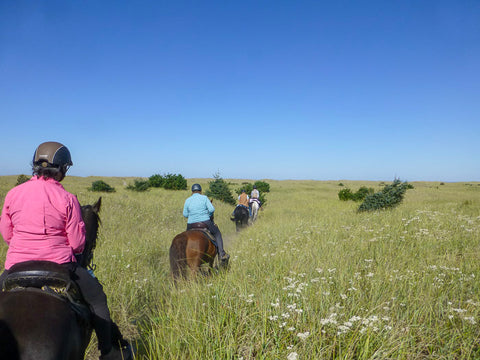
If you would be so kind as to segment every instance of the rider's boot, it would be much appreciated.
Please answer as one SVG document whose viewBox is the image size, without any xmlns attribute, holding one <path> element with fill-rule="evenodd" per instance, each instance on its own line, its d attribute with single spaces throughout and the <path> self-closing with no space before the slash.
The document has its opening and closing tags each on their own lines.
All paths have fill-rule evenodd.
<svg viewBox="0 0 480 360">
<path fill-rule="evenodd" d="M 97 319 L 94 325 L 96 325 L 95 331 L 96 329 L 97 338 L 99 341 L 99 346 L 101 353 L 100 360 L 133 360 L 133 353 L 130 345 L 123 337 L 117 325 L 113 321 L 107 322 Z M 108 340 L 104 337 L 108 334 Z"/>
</svg>

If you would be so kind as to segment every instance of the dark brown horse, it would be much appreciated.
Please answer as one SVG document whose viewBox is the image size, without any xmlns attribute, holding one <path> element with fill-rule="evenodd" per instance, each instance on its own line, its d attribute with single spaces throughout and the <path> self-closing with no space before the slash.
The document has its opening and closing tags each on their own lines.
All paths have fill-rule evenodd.
<svg viewBox="0 0 480 360">
<path fill-rule="evenodd" d="M 172 241 L 169 253 L 170 257 L 170 264 L 172 276 L 176 280 L 180 278 L 187 278 L 188 268 L 194 276 L 199 272 L 202 264 L 208 264 L 210 271 L 213 267 L 214 260 L 217 253 L 216 247 L 213 243 L 205 231 L 200 229 L 198 230 L 188 230 L 177 235 Z"/>
<path fill-rule="evenodd" d="M 234 209 L 233 218 L 230 219 L 235 222 L 236 226 L 236 230 L 237 232 L 241 230 L 243 228 L 248 226 L 249 224 L 249 211 L 246 207 L 239 205 Z"/>
<path fill-rule="evenodd" d="M 41 289 L 30 287 L 25 287 L 6 292 L 0 292 L 0 358 L 14 360 L 83 360 L 91 337 L 92 329 L 88 316 L 82 316 L 82 308 L 76 308 L 66 299 L 56 294 L 52 294 Z M 93 205 L 82 206 L 82 215 L 86 228 L 86 245 L 80 261 L 81 266 L 89 266 L 93 256 L 92 252 L 95 248 L 99 221 L 98 214 L 100 210 L 101 198 Z M 56 264 L 48 263 L 53 269 Z M 44 267 L 39 271 L 45 271 Z"/>
</svg>

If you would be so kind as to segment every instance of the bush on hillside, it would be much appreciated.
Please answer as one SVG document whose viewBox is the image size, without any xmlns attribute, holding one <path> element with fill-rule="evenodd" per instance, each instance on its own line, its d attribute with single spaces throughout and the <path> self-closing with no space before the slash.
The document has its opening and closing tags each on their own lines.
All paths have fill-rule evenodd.
<svg viewBox="0 0 480 360">
<path fill-rule="evenodd" d="M 266 193 L 270 192 L 270 186 L 267 182 L 261 181 L 257 181 L 253 184 L 257 187 L 257 190 L 261 193 Z"/>
<path fill-rule="evenodd" d="M 363 201 L 366 197 L 367 196 L 374 193 L 374 188 L 360 187 L 358 191 L 354 193 L 348 188 L 342 189 L 338 194 L 340 200 L 345 201 L 351 200 L 356 201 Z"/>
<path fill-rule="evenodd" d="M 30 180 L 31 177 L 23 174 L 17 177 L 17 182 L 15 186 L 17 186 L 29 180 Z"/>
<path fill-rule="evenodd" d="M 89 191 L 102 192 L 115 192 L 115 188 L 112 187 L 105 182 L 101 180 L 96 181 L 92 182 L 92 186 L 89 188 L 88 189 Z"/>
<path fill-rule="evenodd" d="M 361 187 L 360 187 L 354 195 L 354 201 L 363 201 L 367 196 L 372 194 L 374 193 L 374 189 L 372 188 L 368 188 L 363 186 Z"/>
<path fill-rule="evenodd" d="M 164 176 L 157 174 L 150 176 L 148 182 L 151 187 L 160 187 L 164 188 L 168 190 L 187 190 L 187 180 L 180 174 L 167 174 Z"/>
<path fill-rule="evenodd" d="M 164 178 L 162 175 L 156 174 L 151 176 L 150 176 L 148 181 L 151 187 L 163 187 L 164 182 Z"/>
<path fill-rule="evenodd" d="M 214 180 L 209 183 L 209 189 L 204 194 L 210 198 L 216 199 L 224 202 L 228 204 L 235 205 L 236 201 L 233 196 L 230 190 L 226 181 L 220 177 L 218 173 L 214 175 Z"/>
<path fill-rule="evenodd" d="M 381 191 L 367 196 L 364 201 L 359 207 L 358 211 L 370 211 L 382 209 L 392 208 L 400 204 L 403 199 L 407 189 L 414 188 L 406 182 L 402 183 L 399 179 L 395 179 L 392 184 L 385 186 Z"/>
<path fill-rule="evenodd" d="M 352 189 L 346 188 L 344 189 L 343 189 L 338 192 L 338 196 L 340 200 L 345 201 L 351 200 L 353 198 L 353 194 L 351 190 Z"/>
<path fill-rule="evenodd" d="M 187 188 L 187 180 L 180 174 L 168 174 L 164 176 L 163 187 L 168 190 L 186 190 Z"/>
<path fill-rule="evenodd" d="M 135 181 L 134 179 L 134 184 L 131 184 L 126 187 L 126 189 L 134 191 L 141 192 L 145 191 L 149 189 L 149 180 L 137 179 Z"/>
</svg>

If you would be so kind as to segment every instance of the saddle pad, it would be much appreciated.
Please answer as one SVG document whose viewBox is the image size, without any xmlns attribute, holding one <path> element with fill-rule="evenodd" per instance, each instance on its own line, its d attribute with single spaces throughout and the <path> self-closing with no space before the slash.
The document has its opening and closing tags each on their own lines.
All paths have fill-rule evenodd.
<svg viewBox="0 0 480 360">
<path fill-rule="evenodd" d="M 190 230 L 200 231 L 203 232 L 217 249 L 218 252 L 218 247 L 214 237 L 212 233 L 206 228 L 195 228 Z"/>
</svg>

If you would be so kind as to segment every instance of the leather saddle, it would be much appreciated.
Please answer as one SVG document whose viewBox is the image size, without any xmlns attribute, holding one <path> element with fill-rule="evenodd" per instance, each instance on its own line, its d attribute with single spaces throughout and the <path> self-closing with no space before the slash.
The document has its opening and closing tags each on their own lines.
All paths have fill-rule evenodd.
<svg viewBox="0 0 480 360">
<path fill-rule="evenodd" d="M 217 248 L 217 246 L 216 241 L 214 236 L 208 229 L 208 225 L 202 222 L 196 222 L 198 223 L 193 223 L 189 225 L 190 229 L 188 230 L 194 230 L 201 231 L 206 235 L 216 248 Z"/>
<path fill-rule="evenodd" d="M 8 292 L 19 291 L 41 291 L 47 294 L 69 302 L 72 308 L 77 314 L 86 319 L 90 318 L 90 310 L 83 298 L 80 289 L 76 283 L 71 279 L 70 270 L 59 264 L 47 261 L 28 261 L 16 264 L 9 269 L 9 273 L 4 280 L 2 291 Z"/>
</svg>

